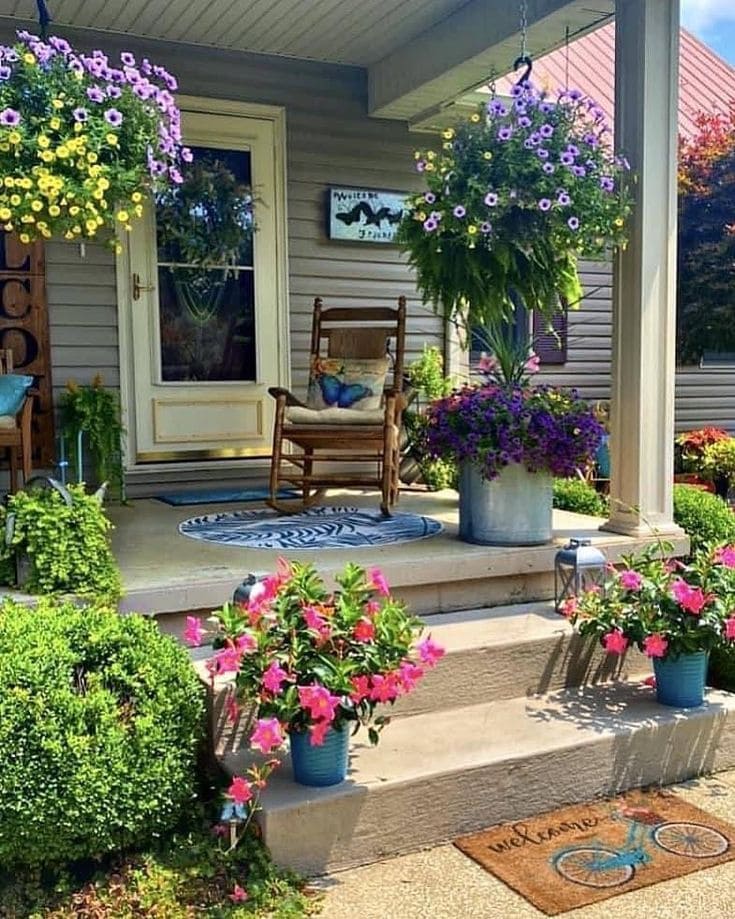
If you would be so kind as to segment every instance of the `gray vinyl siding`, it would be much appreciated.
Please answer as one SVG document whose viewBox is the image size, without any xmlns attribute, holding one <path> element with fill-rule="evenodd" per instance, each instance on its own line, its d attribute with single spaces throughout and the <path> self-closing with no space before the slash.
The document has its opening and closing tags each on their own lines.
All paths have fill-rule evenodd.
<svg viewBox="0 0 735 919">
<path fill-rule="evenodd" d="M 544 382 L 576 387 L 587 399 L 610 399 L 610 372 L 612 321 L 612 271 L 610 263 L 582 262 L 581 275 L 587 294 L 579 309 L 569 313 L 569 335 L 568 360 L 564 365 L 544 367 L 541 374 Z M 676 372 L 676 399 L 675 416 L 676 430 L 681 431 L 709 425 L 719 426 L 735 434 L 735 368 L 719 368 L 679 367 Z"/>
</svg>

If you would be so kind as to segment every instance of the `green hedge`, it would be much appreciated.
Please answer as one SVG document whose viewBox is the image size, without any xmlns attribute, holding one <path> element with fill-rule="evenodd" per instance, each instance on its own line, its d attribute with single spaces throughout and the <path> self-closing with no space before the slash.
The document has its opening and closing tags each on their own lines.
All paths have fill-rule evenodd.
<svg viewBox="0 0 735 919">
<path fill-rule="evenodd" d="M 722 498 L 701 489 L 687 485 L 675 485 L 673 490 L 674 494 L 674 520 L 683 528 L 690 538 L 692 551 L 713 543 L 735 542 L 735 515 Z"/>
<path fill-rule="evenodd" d="M 194 794 L 196 760 L 202 736 L 204 702 L 202 688 L 191 666 L 187 652 L 172 638 L 162 635 L 154 622 L 137 615 L 122 617 L 107 609 L 76 606 L 43 598 L 34 609 L 7 600 L 0 608 L 0 867 L 55 865 L 142 845 L 174 826 Z"/>
<path fill-rule="evenodd" d="M 608 502 L 605 496 L 598 493 L 593 486 L 578 478 L 556 479 L 554 485 L 553 503 L 556 508 L 563 510 L 594 516 L 605 517 L 608 512 Z"/>
</svg>

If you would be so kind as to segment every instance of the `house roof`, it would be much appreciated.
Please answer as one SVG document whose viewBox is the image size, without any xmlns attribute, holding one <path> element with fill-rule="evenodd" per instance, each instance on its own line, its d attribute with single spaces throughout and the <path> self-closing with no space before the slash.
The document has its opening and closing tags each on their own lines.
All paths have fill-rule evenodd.
<svg viewBox="0 0 735 919">
<path fill-rule="evenodd" d="M 611 22 L 577 40 L 538 59 L 534 64 L 532 80 L 537 84 L 550 90 L 556 90 L 561 87 L 576 87 L 592 98 L 601 106 L 612 124 L 614 112 L 615 24 Z M 716 54 L 711 48 L 685 29 L 681 29 L 679 122 L 679 131 L 685 138 L 697 134 L 695 118 L 699 112 L 725 113 L 735 101 L 735 69 Z M 501 95 L 506 93 L 514 81 L 512 77 L 498 81 L 497 90 Z"/>
</svg>

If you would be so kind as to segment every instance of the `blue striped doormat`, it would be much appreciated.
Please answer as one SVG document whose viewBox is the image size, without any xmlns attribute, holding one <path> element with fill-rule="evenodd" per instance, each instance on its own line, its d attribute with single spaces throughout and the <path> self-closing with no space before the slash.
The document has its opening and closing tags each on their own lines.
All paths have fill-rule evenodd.
<svg viewBox="0 0 735 919">
<path fill-rule="evenodd" d="M 250 502 L 263 501 L 270 496 L 270 490 L 266 487 L 249 487 L 251 488 L 214 489 L 173 492 L 154 496 L 159 501 L 175 507 L 222 503 Z M 285 488 L 279 490 L 278 499 L 292 499 L 300 496 L 300 492 L 295 489 Z"/>
</svg>

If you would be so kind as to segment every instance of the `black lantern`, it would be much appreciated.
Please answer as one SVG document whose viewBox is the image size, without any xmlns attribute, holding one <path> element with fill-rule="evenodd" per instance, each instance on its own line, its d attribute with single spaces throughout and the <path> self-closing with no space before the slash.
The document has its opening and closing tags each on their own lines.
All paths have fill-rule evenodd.
<svg viewBox="0 0 735 919">
<path fill-rule="evenodd" d="M 586 538 L 570 538 L 569 543 L 557 552 L 555 558 L 555 605 L 557 612 L 562 613 L 562 606 L 566 600 L 577 596 L 593 587 L 602 585 L 607 565 L 606 556 Z"/>
</svg>

